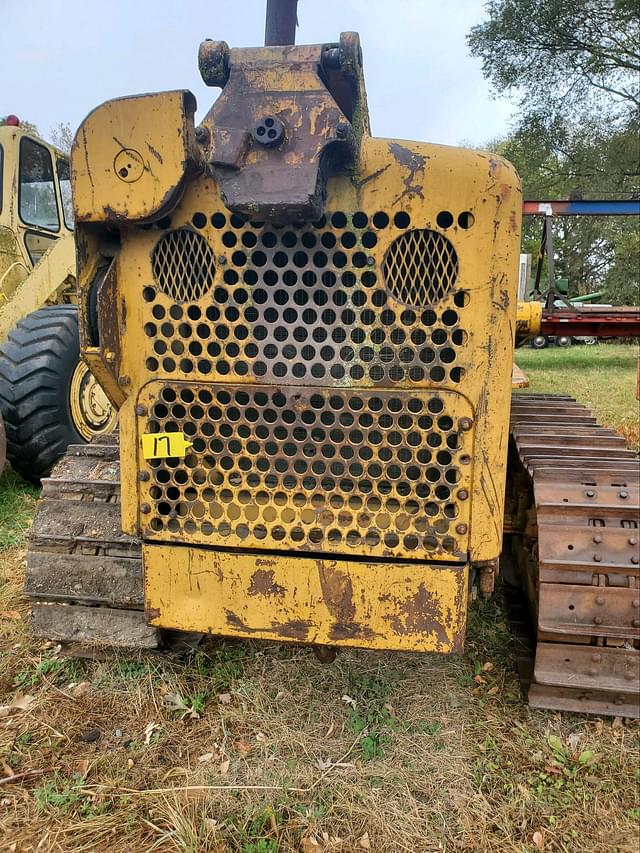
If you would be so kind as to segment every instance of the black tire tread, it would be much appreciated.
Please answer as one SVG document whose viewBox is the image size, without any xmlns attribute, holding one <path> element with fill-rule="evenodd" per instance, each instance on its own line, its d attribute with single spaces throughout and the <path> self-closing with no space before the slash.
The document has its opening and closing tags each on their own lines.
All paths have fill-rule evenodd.
<svg viewBox="0 0 640 853">
<path fill-rule="evenodd" d="M 64 358 L 68 359 L 70 350 L 79 350 L 77 308 L 73 305 L 60 305 L 41 308 L 19 322 L 0 346 L 0 411 L 5 423 L 7 443 L 7 457 L 14 469 L 29 481 L 38 482 L 64 453 L 69 442 L 84 443 L 82 438 L 71 425 L 63 423 L 60 417 L 60 388 L 55 386 L 60 380 Z"/>
</svg>

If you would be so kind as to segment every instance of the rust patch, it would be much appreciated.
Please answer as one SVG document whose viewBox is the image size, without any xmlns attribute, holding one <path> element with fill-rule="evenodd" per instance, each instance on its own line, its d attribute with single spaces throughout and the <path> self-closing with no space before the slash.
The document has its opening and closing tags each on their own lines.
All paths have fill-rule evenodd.
<svg viewBox="0 0 640 853">
<path fill-rule="evenodd" d="M 421 634 L 435 634 L 440 645 L 449 646 L 450 640 L 442 620 L 443 616 L 440 609 L 438 600 L 422 583 L 412 597 L 400 603 L 398 614 L 385 617 L 395 632 L 400 635 Z"/>
<path fill-rule="evenodd" d="M 254 633 L 260 629 L 251 628 L 236 614 L 229 610 L 225 610 L 226 620 L 228 625 L 239 630 L 249 633 Z"/>
<path fill-rule="evenodd" d="M 409 171 L 403 181 L 405 188 L 403 192 L 394 199 L 394 203 L 398 202 L 408 195 L 413 194 L 424 200 L 424 195 L 421 184 L 417 182 L 416 174 L 421 171 L 424 175 L 426 161 L 425 157 L 414 152 L 410 149 L 398 143 L 389 143 L 389 150 L 391 154 L 397 162 Z"/>
<path fill-rule="evenodd" d="M 337 569 L 336 563 L 329 563 L 319 559 L 317 562 L 324 603 L 335 620 L 336 625 L 341 624 L 345 625 L 353 622 L 356 610 L 353 600 L 353 588 L 351 579 L 348 574 Z"/>
<path fill-rule="evenodd" d="M 148 623 L 155 619 L 158 619 L 160 616 L 160 608 L 145 607 L 145 621 Z"/>
<path fill-rule="evenodd" d="M 304 641 L 307 639 L 309 632 L 314 626 L 312 622 L 300 620 L 292 620 L 282 624 L 273 623 L 272 630 L 279 634 L 282 638 L 292 639 L 300 641 Z"/>
<path fill-rule="evenodd" d="M 342 623 L 336 622 L 332 627 L 329 633 L 330 639 L 336 641 L 351 639 L 371 640 L 379 635 L 366 625 L 362 625 L 354 622 L 346 623 Z"/>
<path fill-rule="evenodd" d="M 287 590 L 275 582 L 275 576 L 273 570 L 269 570 L 259 569 L 252 575 L 250 585 L 248 589 L 248 596 L 262 595 L 267 597 L 272 596 L 283 596 Z"/>
</svg>

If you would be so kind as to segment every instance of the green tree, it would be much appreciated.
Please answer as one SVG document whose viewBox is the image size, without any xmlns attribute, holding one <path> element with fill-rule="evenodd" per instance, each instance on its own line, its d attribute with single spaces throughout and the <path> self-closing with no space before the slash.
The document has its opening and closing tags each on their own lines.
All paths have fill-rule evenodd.
<svg viewBox="0 0 640 853">
<path fill-rule="evenodd" d="M 640 18 L 637 0 L 491 0 L 487 5 L 487 20 L 473 28 L 467 38 L 472 54 L 482 59 L 484 74 L 498 92 L 519 92 L 524 111 L 571 115 L 593 114 L 597 110 L 623 122 L 640 107 Z"/>
</svg>

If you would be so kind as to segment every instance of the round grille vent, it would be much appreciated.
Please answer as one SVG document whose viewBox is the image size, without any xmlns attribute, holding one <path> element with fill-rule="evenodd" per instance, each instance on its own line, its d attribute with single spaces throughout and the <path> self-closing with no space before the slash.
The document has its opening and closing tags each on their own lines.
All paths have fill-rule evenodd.
<svg viewBox="0 0 640 853">
<path fill-rule="evenodd" d="M 215 269 L 214 254 L 207 240 L 202 235 L 185 228 L 168 231 L 157 243 L 153 252 L 153 276 L 161 291 L 178 302 L 197 301 L 213 286 Z"/>
<path fill-rule="evenodd" d="M 449 293 L 454 286 L 458 275 L 458 259 L 455 249 L 449 240 L 437 232 L 426 229 L 405 231 L 392 243 L 387 251 L 384 261 L 384 275 L 387 286 L 392 294 L 399 302 L 414 306 L 430 305 L 440 300 Z"/>
</svg>

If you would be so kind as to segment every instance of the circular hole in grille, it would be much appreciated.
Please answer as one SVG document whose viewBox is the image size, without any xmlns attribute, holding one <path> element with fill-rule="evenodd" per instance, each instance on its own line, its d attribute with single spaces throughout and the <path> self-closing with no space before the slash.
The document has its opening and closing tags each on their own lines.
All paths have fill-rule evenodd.
<svg viewBox="0 0 640 853">
<path fill-rule="evenodd" d="M 154 279 L 161 291 L 178 302 L 194 301 L 200 299 L 213 285 L 215 269 L 214 254 L 207 240 L 201 235 L 187 228 L 180 228 L 163 234 L 153 250 L 152 266 Z"/>
<path fill-rule="evenodd" d="M 418 306 L 428 305 L 437 302 L 446 296 L 455 285 L 458 274 L 458 258 L 454 247 L 446 237 L 429 229 L 413 229 L 402 234 L 393 242 L 387 251 L 383 265 L 385 281 L 393 296 L 402 303 Z"/>
</svg>

